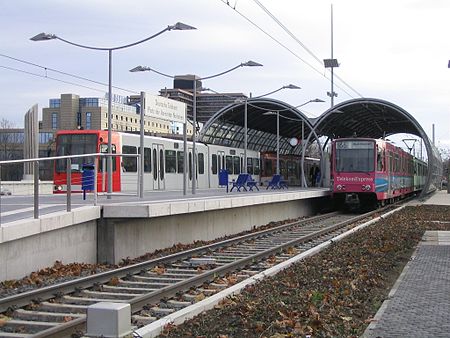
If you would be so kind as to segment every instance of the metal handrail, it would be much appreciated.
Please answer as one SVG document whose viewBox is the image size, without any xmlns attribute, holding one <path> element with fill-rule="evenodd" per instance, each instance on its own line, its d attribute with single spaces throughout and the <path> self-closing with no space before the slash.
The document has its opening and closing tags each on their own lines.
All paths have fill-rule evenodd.
<svg viewBox="0 0 450 338">
<path fill-rule="evenodd" d="M 94 205 L 97 205 L 98 192 L 97 189 L 98 159 L 98 158 L 117 157 L 117 156 L 124 157 L 136 157 L 139 162 L 140 154 L 106 153 L 89 153 L 91 154 L 75 155 L 70 155 L 47 157 L 26 159 L 14 160 L 0 161 L 0 175 L 2 165 L 34 162 L 34 176 L 33 180 L 34 190 L 33 199 L 34 219 L 39 219 L 39 162 L 42 161 L 60 160 L 67 159 L 67 181 L 66 204 L 66 211 L 70 212 L 72 208 L 71 207 L 71 159 L 76 158 L 95 157 L 94 170 Z M 144 183 L 140 181 L 142 175 L 138 175 L 137 187 Z M 1 175 L 0 177 L 0 187 L 1 185 Z M 0 225 L 1 223 L 1 213 L 0 215 Z M 0 196 L 0 203 L 1 201 L 1 194 Z"/>
</svg>

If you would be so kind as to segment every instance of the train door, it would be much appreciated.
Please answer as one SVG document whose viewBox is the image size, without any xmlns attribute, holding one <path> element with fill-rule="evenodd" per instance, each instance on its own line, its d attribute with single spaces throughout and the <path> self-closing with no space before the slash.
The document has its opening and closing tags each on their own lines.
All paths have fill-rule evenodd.
<svg viewBox="0 0 450 338">
<path fill-rule="evenodd" d="M 217 151 L 211 155 L 210 164 L 210 185 L 208 186 L 215 188 L 219 186 L 219 176 L 222 169 L 224 169 L 224 158 L 225 154 L 224 151 Z"/>
<path fill-rule="evenodd" d="M 219 172 L 223 169 L 225 169 L 225 152 L 223 151 L 219 151 L 217 152 L 218 160 L 218 172 L 221 173 Z"/>
<path fill-rule="evenodd" d="M 386 157 L 386 168 L 388 179 L 388 198 L 392 197 L 392 189 L 393 165 L 392 160 L 393 162 L 392 153 L 393 152 L 387 150 L 385 151 Z"/>
<path fill-rule="evenodd" d="M 153 190 L 165 190 L 165 172 L 164 163 L 165 165 L 164 156 L 164 145 L 160 144 L 152 144 L 152 154 L 153 162 L 152 160 L 153 168 L 152 167 L 153 175 Z"/>
</svg>

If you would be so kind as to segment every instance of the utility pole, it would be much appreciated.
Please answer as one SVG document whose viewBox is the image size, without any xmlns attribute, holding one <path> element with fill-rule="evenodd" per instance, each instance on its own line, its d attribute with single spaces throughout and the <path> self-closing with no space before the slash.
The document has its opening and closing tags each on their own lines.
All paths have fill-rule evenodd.
<svg viewBox="0 0 450 338">
<path fill-rule="evenodd" d="M 327 92 L 327 97 L 328 95 L 331 99 L 331 109 L 334 105 L 334 97 L 337 97 L 337 93 L 334 92 L 334 68 L 340 67 L 339 66 L 338 60 L 333 58 L 333 38 L 334 40 L 333 33 L 333 6 L 331 3 L 331 58 L 329 59 L 324 59 L 324 64 L 325 68 L 331 68 L 331 92 Z"/>
</svg>

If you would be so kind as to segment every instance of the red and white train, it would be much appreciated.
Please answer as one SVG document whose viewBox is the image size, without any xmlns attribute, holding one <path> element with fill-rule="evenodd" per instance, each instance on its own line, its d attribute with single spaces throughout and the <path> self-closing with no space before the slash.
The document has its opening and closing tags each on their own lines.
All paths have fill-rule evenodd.
<svg viewBox="0 0 450 338">
<path fill-rule="evenodd" d="M 183 188 L 184 147 L 183 140 L 173 139 L 151 136 L 144 136 L 144 190 L 179 190 Z M 226 169 L 229 175 L 228 180 L 236 179 L 239 174 L 244 171 L 244 149 L 200 143 L 196 143 L 196 174 L 197 188 L 219 188 L 219 174 L 222 169 Z M 101 130 L 66 130 L 57 132 L 56 139 L 56 155 L 61 156 L 108 152 L 108 132 Z M 113 192 L 137 192 L 138 161 L 136 157 L 114 156 L 113 161 Z M 246 172 L 261 184 L 265 184 L 276 171 L 275 153 L 247 150 L 247 165 Z M 140 135 L 136 134 L 119 132 L 112 132 L 112 154 L 140 154 Z M 299 184 L 301 179 L 300 168 L 300 156 L 280 155 L 280 163 L 281 173 L 291 185 Z M 73 192 L 82 190 L 82 170 L 83 164 L 94 163 L 95 158 L 73 158 L 71 165 L 71 187 Z M 54 179 L 54 192 L 59 193 L 67 191 L 67 177 L 66 160 L 57 160 L 55 164 Z M 97 188 L 99 192 L 107 191 L 106 175 L 102 161 L 99 161 L 97 181 Z M 188 187 L 192 188 L 192 143 L 188 141 Z M 317 159 L 307 159 L 305 163 L 305 173 L 313 162 L 319 163 Z"/>
<path fill-rule="evenodd" d="M 365 138 L 344 138 L 333 140 L 332 145 L 331 168 L 331 182 L 333 197 L 338 204 L 352 209 L 361 206 L 370 206 L 383 205 L 408 195 L 421 191 L 424 186 L 427 175 L 427 164 L 401 149 L 384 140 Z"/>
</svg>

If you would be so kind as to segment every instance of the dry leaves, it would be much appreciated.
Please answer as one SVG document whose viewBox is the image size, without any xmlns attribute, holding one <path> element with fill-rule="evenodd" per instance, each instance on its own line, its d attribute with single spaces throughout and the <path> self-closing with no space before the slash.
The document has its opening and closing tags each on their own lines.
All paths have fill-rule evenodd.
<svg viewBox="0 0 450 338">
<path fill-rule="evenodd" d="M 228 302 L 222 302 L 212 310 L 202 314 L 186 323 L 165 332 L 164 337 L 194 336 L 218 337 L 222 336 L 237 337 L 305 337 L 309 335 L 313 337 L 360 337 L 373 317 L 406 263 L 426 227 L 446 227 L 450 230 L 450 224 L 433 224 L 423 222 L 436 217 L 443 221 L 450 221 L 450 207 L 427 207 L 408 208 L 339 242 L 318 254 L 299 263 L 273 277 L 246 288 L 242 293 L 229 298 Z"/>
</svg>

